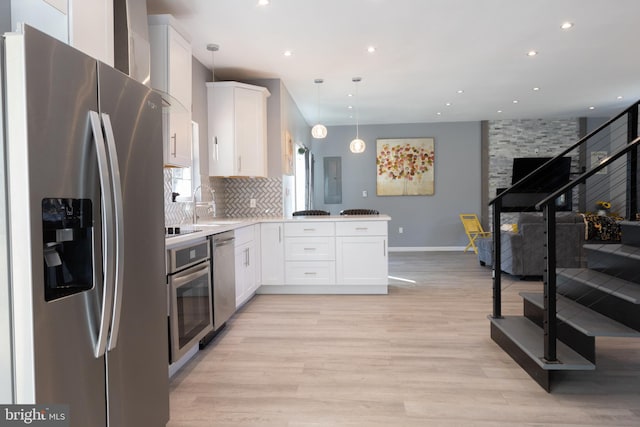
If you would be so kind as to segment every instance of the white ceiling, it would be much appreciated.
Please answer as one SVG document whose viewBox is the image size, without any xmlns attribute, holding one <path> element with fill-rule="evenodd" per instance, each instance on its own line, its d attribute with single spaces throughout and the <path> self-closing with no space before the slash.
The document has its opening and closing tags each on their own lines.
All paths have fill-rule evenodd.
<svg viewBox="0 0 640 427">
<path fill-rule="evenodd" d="M 209 68 L 214 64 L 216 80 L 241 80 L 257 78 L 280 78 L 310 125 L 319 119 L 326 125 L 355 124 L 353 113 L 346 107 L 355 100 L 346 96 L 356 90 L 351 77 L 360 76 L 357 101 L 360 124 L 378 124 L 525 118 L 608 117 L 640 99 L 640 56 L 637 51 L 640 40 L 640 0 L 272 0 L 268 7 L 257 6 L 257 0 L 147 0 L 148 13 L 169 13 L 174 15 L 191 36 L 194 56 Z M 205 48 L 208 43 L 220 44 L 220 50 L 213 55 Z M 563 31 L 560 27 L 565 20 L 575 23 L 572 29 Z M 532 58 L 526 55 L 532 48 L 540 53 Z M 373 55 L 366 51 L 370 44 L 378 49 Z M 316 77 L 325 79 L 322 85 L 313 84 Z M 284 50 L 292 50 L 292 57 L 283 56 Z"/>
</svg>

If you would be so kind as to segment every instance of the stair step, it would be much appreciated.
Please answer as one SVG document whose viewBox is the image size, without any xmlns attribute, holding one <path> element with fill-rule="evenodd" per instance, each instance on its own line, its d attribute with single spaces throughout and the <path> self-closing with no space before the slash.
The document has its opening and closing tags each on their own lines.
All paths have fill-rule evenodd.
<svg viewBox="0 0 640 427">
<path fill-rule="evenodd" d="M 585 268 L 564 268 L 556 270 L 557 276 L 579 282 L 590 287 L 596 288 L 602 292 L 609 294 L 634 304 L 640 304 L 640 285 L 632 282 L 603 273 L 598 271 Z M 558 288 L 562 284 L 558 282 Z"/>
<path fill-rule="evenodd" d="M 640 261 L 640 247 L 638 247 L 622 244 L 614 244 L 607 243 L 603 244 L 585 244 L 584 248 L 588 250 L 600 252 L 630 258 L 635 260 Z"/>
<path fill-rule="evenodd" d="M 640 337 L 640 332 L 626 326 L 588 308 L 572 300 L 561 295 L 557 295 L 556 304 L 557 314 L 557 318 L 585 335 L 595 337 L 599 336 L 620 337 Z M 544 307 L 543 294 L 535 293 L 521 292 L 520 294 L 523 298 L 541 309 Z"/>
<path fill-rule="evenodd" d="M 561 342 L 557 341 L 557 346 L 556 350 L 558 363 L 549 363 L 544 360 L 544 346 L 543 329 L 539 328 L 535 323 L 522 316 L 506 316 L 502 318 L 490 318 L 492 325 L 501 331 L 514 344 L 524 353 L 540 368 L 547 371 L 580 370 L 595 370 L 595 365 Z"/>
<path fill-rule="evenodd" d="M 620 224 L 622 232 L 622 243 L 628 245 L 640 247 L 640 221 L 620 221 Z"/>
</svg>

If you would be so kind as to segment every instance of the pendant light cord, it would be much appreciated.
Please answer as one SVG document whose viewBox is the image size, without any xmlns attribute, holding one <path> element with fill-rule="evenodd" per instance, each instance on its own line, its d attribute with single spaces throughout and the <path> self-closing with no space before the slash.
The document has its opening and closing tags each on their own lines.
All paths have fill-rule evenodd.
<svg viewBox="0 0 640 427">
<path fill-rule="evenodd" d="M 359 97 L 358 84 L 356 81 L 356 138 L 359 139 Z"/>
</svg>

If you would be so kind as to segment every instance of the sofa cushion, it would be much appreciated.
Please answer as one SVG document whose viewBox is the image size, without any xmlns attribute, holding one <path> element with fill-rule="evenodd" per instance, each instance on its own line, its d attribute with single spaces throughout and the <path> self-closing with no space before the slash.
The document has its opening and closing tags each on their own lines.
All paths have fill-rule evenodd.
<svg viewBox="0 0 640 427">
<path fill-rule="evenodd" d="M 556 223 L 580 223 L 584 222 L 582 215 L 574 212 L 557 212 L 556 215 Z M 518 227 L 522 224 L 529 223 L 543 223 L 543 214 L 540 212 L 524 212 L 519 214 L 518 221 Z"/>
</svg>

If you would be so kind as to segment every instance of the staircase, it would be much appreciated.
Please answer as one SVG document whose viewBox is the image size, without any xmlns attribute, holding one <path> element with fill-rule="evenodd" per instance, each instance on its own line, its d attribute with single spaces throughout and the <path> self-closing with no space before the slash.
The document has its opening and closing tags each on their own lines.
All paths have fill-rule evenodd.
<svg viewBox="0 0 640 427">
<path fill-rule="evenodd" d="M 542 210 L 546 225 L 544 246 L 545 254 L 544 293 L 522 292 L 523 315 L 501 316 L 501 239 L 493 239 L 493 314 L 489 316 L 491 338 L 503 349 L 539 384 L 549 392 L 562 371 L 587 371 L 596 369 L 596 337 L 640 338 L 640 221 L 629 221 L 637 218 L 639 212 L 638 197 L 640 193 L 639 139 L 640 105 L 639 101 L 498 195 L 489 204 L 493 209 L 493 230 L 500 230 L 503 197 L 510 193 L 515 193 L 529 181 L 543 179 L 553 162 L 565 155 L 584 157 L 586 152 L 595 150 L 594 145 L 603 141 L 608 157 L 596 164 L 581 163 L 582 170 L 576 173 L 569 183 L 557 189 L 528 210 Z M 557 252 L 564 242 L 556 242 L 555 221 L 557 199 L 565 193 L 583 199 L 581 212 L 588 211 L 583 200 L 615 200 L 626 220 L 621 222 L 621 240 L 600 242 L 594 238 L 583 246 L 582 268 L 556 268 Z"/>
<path fill-rule="evenodd" d="M 550 392 L 554 374 L 559 371 L 574 370 L 594 370 L 596 361 L 595 340 L 598 336 L 640 338 L 640 222 L 624 221 L 622 225 L 622 244 L 586 244 L 587 268 L 557 269 L 557 361 L 545 362 L 543 347 L 543 318 L 544 306 L 542 293 L 519 293 L 523 299 L 523 316 L 507 316 L 500 318 L 491 318 L 491 337 L 546 390 Z"/>
</svg>

